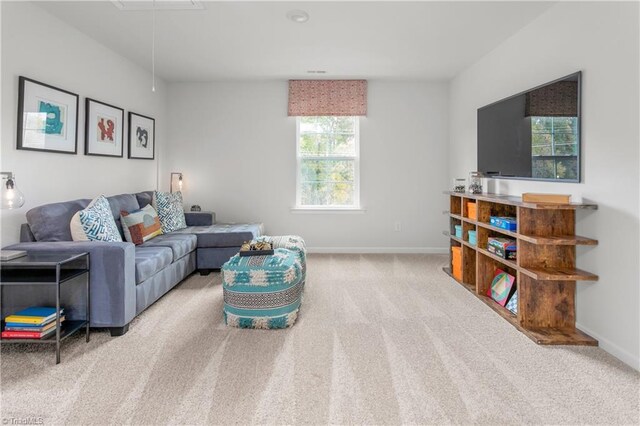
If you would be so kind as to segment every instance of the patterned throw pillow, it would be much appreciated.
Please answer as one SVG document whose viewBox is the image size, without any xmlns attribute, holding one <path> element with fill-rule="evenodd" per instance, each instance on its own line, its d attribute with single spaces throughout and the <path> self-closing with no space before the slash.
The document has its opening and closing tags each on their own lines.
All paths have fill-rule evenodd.
<svg viewBox="0 0 640 426">
<path fill-rule="evenodd" d="M 154 237 L 162 234 L 161 224 L 158 214 L 150 204 L 142 208 L 131 212 L 121 211 L 121 222 L 125 238 L 129 242 L 139 245 L 146 241 L 150 240 Z"/>
<path fill-rule="evenodd" d="M 171 193 L 156 191 L 154 191 L 153 200 L 153 206 L 157 211 L 160 221 L 163 233 L 169 233 L 187 227 L 184 213 L 182 196 L 181 192 Z"/>
<path fill-rule="evenodd" d="M 105 197 L 102 195 L 93 200 L 84 210 L 80 210 L 73 216 L 70 225 L 71 233 L 73 241 L 109 241 L 122 242 L 122 238 L 119 232 L 112 214 L 109 203 Z"/>
</svg>

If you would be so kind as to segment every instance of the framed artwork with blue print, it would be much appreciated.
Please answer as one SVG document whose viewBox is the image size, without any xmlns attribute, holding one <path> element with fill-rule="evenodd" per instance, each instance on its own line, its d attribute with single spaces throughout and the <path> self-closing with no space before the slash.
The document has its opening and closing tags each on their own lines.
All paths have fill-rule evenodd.
<svg viewBox="0 0 640 426">
<path fill-rule="evenodd" d="M 128 113 L 129 146 L 128 159 L 145 159 L 154 160 L 155 131 L 155 119 L 132 112 Z"/>
<path fill-rule="evenodd" d="M 78 113 L 79 96 L 71 92 L 61 89 L 21 76 L 19 80 L 17 149 L 74 154 L 77 152 Z"/>
</svg>

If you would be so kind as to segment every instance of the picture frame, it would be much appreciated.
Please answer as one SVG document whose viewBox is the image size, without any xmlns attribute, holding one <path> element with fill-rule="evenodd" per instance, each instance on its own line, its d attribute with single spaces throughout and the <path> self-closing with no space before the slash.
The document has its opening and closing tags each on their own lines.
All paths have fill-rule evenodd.
<svg viewBox="0 0 640 426">
<path fill-rule="evenodd" d="M 86 98 L 85 105 L 85 149 L 84 154 L 97 156 L 116 157 L 122 158 L 124 151 L 124 109 L 90 98 Z"/>
<path fill-rule="evenodd" d="M 72 154 L 77 154 L 79 95 L 23 76 L 19 76 L 19 83 L 17 129 L 17 149 Z"/>
<path fill-rule="evenodd" d="M 128 114 L 128 139 L 129 143 L 128 156 L 129 159 L 140 159 L 153 160 L 155 152 L 155 119 L 136 113 L 130 111 Z"/>
</svg>

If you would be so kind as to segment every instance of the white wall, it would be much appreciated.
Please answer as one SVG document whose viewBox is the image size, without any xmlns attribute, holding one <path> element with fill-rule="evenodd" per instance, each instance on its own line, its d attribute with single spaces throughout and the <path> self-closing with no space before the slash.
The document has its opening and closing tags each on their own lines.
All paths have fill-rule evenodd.
<svg viewBox="0 0 640 426">
<path fill-rule="evenodd" d="M 361 203 L 366 212 L 362 214 L 297 214 L 290 211 L 295 203 L 296 160 L 295 151 L 295 118 L 287 116 L 287 81 L 250 82 L 182 83 L 169 85 L 169 117 L 168 142 L 163 154 L 161 185 L 168 185 L 170 171 L 184 171 L 184 194 L 187 205 L 196 204 L 216 212 L 220 221 L 262 221 L 270 234 L 298 234 L 304 236 L 308 246 L 318 251 L 443 251 L 447 243 L 441 233 L 447 222 L 442 214 L 444 198 L 441 192 L 447 181 L 447 136 L 448 86 L 443 83 L 369 81 L 369 115 L 361 120 Z M 401 222 L 401 232 L 394 232 L 395 221 Z"/>
<path fill-rule="evenodd" d="M 450 177 L 465 176 L 476 166 L 476 109 L 502 98 L 579 70 L 583 70 L 582 101 L 582 136 L 583 184 L 569 184 L 514 181 L 495 181 L 498 192 L 519 195 L 523 192 L 573 193 L 574 199 L 589 199 L 599 204 L 599 211 L 578 213 L 577 233 L 600 240 L 597 248 L 578 248 L 578 267 L 599 274 L 600 280 L 594 283 L 578 282 L 577 321 L 580 328 L 598 339 L 603 348 L 636 368 L 640 368 L 639 353 L 639 207 L 639 62 L 638 3 L 568 3 L 557 4 L 489 54 L 457 76 L 450 84 Z"/>
<path fill-rule="evenodd" d="M 126 115 L 129 110 L 156 118 L 156 156 L 164 138 L 166 98 L 166 85 L 161 81 L 156 82 L 156 93 L 151 92 L 151 77 L 149 73 L 49 14 L 37 6 L 24 2 L 2 2 L 2 58 L 1 79 L 2 89 L 1 170 L 15 172 L 18 186 L 26 197 L 26 205 L 18 210 L 2 210 L 1 246 L 19 241 L 19 225 L 25 222 L 25 212 L 33 207 L 51 202 L 154 189 L 157 181 L 157 160 L 126 160 Z M 16 149 L 16 138 L 18 79 L 20 75 L 80 94 L 78 118 L 78 155 L 35 152 Z M 85 96 L 125 108 L 125 158 L 84 156 L 84 106 Z"/>
</svg>

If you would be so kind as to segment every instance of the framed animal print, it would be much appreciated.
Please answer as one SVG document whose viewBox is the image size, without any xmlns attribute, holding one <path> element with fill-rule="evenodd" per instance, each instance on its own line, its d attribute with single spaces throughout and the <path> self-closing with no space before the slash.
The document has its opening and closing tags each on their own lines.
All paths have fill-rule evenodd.
<svg viewBox="0 0 640 426">
<path fill-rule="evenodd" d="M 123 157 L 124 120 L 124 109 L 98 101 L 93 99 L 86 98 L 85 141 L 85 155 L 90 155 L 116 157 Z"/>
<path fill-rule="evenodd" d="M 154 158 L 155 138 L 155 119 L 135 113 L 129 112 L 128 117 L 129 149 L 128 158 L 133 159 L 146 159 L 153 160 Z"/>
<path fill-rule="evenodd" d="M 19 80 L 17 149 L 74 154 L 77 154 L 77 132 L 79 96 L 71 92 L 61 89 L 21 76 Z"/>
</svg>

